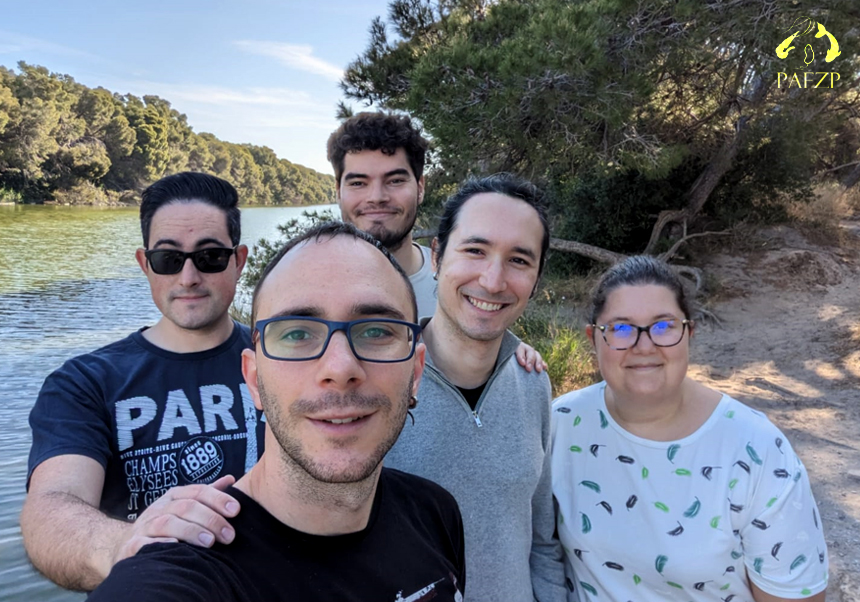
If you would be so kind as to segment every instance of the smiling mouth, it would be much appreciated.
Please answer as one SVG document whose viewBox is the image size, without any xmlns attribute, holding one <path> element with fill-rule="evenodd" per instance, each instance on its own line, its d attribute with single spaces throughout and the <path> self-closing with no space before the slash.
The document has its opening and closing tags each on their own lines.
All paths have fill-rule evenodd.
<svg viewBox="0 0 860 602">
<path fill-rule="evenodd" d="M 337 425 L 341 425 L 354 423 L 368 418 L 370 414 L 367 415 L 342 418 L 336 418 L 324 419 L 322 418 L 314 419 L 320 422 Z"/>
<path fill-rule="evenodd" d="M 469 296 L 466 296 L 466 298 L 469 302 L 473 306 L 484 311 L 489 311 L 491 312 L 498 311 L 504 307 L 504 304 L 484 302 Z"/>
</svg>

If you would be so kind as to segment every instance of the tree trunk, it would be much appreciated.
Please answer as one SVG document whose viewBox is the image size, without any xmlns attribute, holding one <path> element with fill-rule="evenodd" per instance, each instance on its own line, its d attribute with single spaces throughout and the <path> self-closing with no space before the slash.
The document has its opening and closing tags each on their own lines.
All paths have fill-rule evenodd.
<svg viewBox="0 0 860 602">
<path fill-rule="evenodd" d="M 550 249 L 573 253 L 596 260 L 603 263 L 613 264 L 626 258 L 626 255 L 614 252 L 608 250 L 583 243 L 553 238 L 550 239 Z"/>
<path fill-rule="evenodd" d="M 857 184 L 860 179 L 860 163 L 858 163 L 840 182 L 842 189 L 841 194 L 845 194 L 848 190 Z"/>
</svg>

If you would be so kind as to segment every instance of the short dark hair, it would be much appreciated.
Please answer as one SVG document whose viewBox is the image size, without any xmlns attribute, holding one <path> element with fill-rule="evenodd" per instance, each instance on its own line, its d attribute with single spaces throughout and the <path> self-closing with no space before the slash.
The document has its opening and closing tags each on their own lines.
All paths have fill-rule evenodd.
<svg viewBox="0 0 860 602">
<path fill-rule="evenodd" d="M 524 201 L 536 211 L 543 228 L 543 236 L 539 261 L 538 279 L 544 268 L 550 242 L 550 232 L 545 201 L 542 191 L 530 182 L 506 172 L 502 172 L 484 177 L 472 177 L 463 182 L 460 187 L 445 203 L 437 234 L 436 258 L 437 264 L 441 265 L 450 235 L 456 226 L 459 213 L 465 203 L 475 195 L 485 193 L 496 193 Z"/>
<path fill-rule="evenodd" d="M 267 264 L 255 286 L 252 297 L 251 329 L 253 329 L 256 322 L 258 296 L 262 286 L 269 274 L 288 252 L 305 241 L 313 239 L 317 241 L 324 237 L 331 239 L 340 235 L 348 235 L 366 242 L 376 248 L 387 258 L 406 284 L 409 296 L 412 314 L 412 322 L 417 321 L 417 304 L 414 290 L 408 276 L 393 256 L 377 239 L 352 225 L 336 220 L 323 222 L 306 230 L 302 233 L 286 242 L 285 244 Z"/>
<path fill-rule="evenodd" d="M 345 157 L 347 153 L 369 150 L 374 151 L 378 150 L 387 155 L 394 155 L 399 148 L 403 148 L 414 176 L 418 181 L 422 177 L 425 164 L 425 156 L 430 144 L 421 134 L 420 130 L 409 116 L 383 112 L 362 112 L 344 121 L 336 131 L 332 133 L 327 142 L 327 157 L 334 169 L 336 180 L 339 186 L 345 167 Z"/>
<path fill-rule="evenodd" d="M 182 172 L 159 179 L 143 191 L 140 209 L 140 221 L 144 247 L 148 248 L 149 237 L 152 219 L 157 210 L 166 205 L 197 201 L 211 205 L 222 210 L 225 214 L 227 222 L 227 229 L 233 246 L 239 245 L 241 238 L 241 220 L 238 205 L 238 193 L 230 183 L 220 178 L 207 174 L 195 172 Z"/>
<path fill-rule="evenodd" d="M 692 314 L 691 304 L 679 275 L 668 263 L 655 257 L 646 255 L 637 255 L 628 257 L 610 267 L 602 274 L 591 295 L 590 323 L 595 324 L 598 317 L 604 310 L 609 294 L 613 291 L 623 286 L 657 285 L 668 288 L 674 295 L 677 303 L 686 319 L 690 319 Z"/>
</svg>

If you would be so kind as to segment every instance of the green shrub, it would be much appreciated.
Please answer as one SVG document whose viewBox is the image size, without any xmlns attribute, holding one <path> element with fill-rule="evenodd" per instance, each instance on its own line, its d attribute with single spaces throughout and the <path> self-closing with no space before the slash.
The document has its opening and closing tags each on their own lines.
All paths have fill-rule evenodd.
<svg viewBox="0 0 860 602">
<path fill-rule="evenodd" d="M 542 356 L 548 365 L 548 374 L 552 384 L 554 397 L 575 389 L 584 387 L 600 380 L 591 352 L 589 343 L 578 326 L 571 326 L 571 320 L 565 319 L 557 312 L 548 317 L 548 307 L 536 306 L 529 309 L 512 327 L 513 332 L 523 340 L 534 347 Z"/>
</svg>

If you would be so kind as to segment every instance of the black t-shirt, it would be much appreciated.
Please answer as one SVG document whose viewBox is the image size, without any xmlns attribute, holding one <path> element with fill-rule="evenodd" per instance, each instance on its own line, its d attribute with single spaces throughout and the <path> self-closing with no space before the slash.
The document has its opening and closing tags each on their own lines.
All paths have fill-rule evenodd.
<svg viewBox="0 0 860 602">
<path fill-rule="evenodd" d="M 184 544 L 153 544 L 145 547 L 136 555 L 117 564 L 108 577 L 89 597 L 87 602 L 211 602 L 334 601 L 415 602 L 432 599 L 438 602 L 461 601 L 465 582 L 463 527 L 457 504 L 448 492 L 430 481 L 391 469 L 383 469 L 367 528 L 357 533 L 335 536 L 309 535 L 286 526 L 238 489 L 231 488 L 227 491 L 239 501 L 243 510 L 231 521 L 238 535 L 232 543 L 207 549 Z"/>
<path fill-rule="evenodd" d="M 192 353 L 173 353 L 149 343 L 140 331 L 93 352 L 70 359 L 46 379 L 29 417 L 34 437 L 29 457 L 28 478 L 40 463 L 54 456 L 73 454 L 93 458 L 105 468 L 105 479 L 100 508 L 110 516 L 131 521 L 172 486 L 211 482 L 227 473 L 239 478 L 256 463 L 263 449 L 265 423 L 254 405 L 241 371 L 241 352 L 250 346 L 249 328 L 236 323 L 228 339 L 213 349 Z"/>
</svg>

